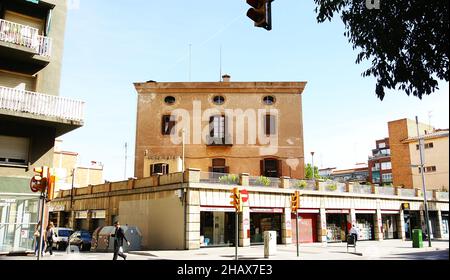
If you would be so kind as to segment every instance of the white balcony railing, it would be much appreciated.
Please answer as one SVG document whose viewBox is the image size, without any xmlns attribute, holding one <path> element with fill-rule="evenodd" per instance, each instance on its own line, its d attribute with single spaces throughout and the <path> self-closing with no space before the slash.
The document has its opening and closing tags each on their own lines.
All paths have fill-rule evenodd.
<svg viewBox="0 0 450 280">
<path fill-rule="evenodd" d="M 28 26 L 0 19 L 0 41 L 11 43 L 32 49 L 38 54 L 42 56 L 49 57 L 51 56 L 52 42 L 51 38 L 39 35 L 39 30 L 35 28 Z"/>
<path fill-rule="evenodd" d="M 22 112 L 45 116 L 61 118 L 61 119 L 75 121 L 83 121 L 83 112 L 84 102 L 61 97 L 48 95 L 17 89 L 0 86 L 0 108 L 17 112 Z"/>
</svg>

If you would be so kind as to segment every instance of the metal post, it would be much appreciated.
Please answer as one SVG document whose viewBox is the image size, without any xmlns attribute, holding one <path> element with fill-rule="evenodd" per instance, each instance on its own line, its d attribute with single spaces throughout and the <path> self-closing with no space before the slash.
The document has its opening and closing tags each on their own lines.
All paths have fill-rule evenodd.
<svg viewBox="0 0 450 280">
<path fill-rule="evenodd" d="M 238 252 L 239 236 L 239 213 L 236 209 L 235 226 L 236 226 L 235 243 L 235 260 L 238 260 Z"/>
<path fill-rule="evenodd" d="M 44 239 L 43 240 L 44 229 L 44 225 L 45 225 L 44 221 L 45 215 L 44 217 L 45 205 L 45 195 L 44 191 L 41 195 L 40 199 L 41 201 L 41 215 L 40 220 L 41 224 L 38 248 L 38 253 L 37 260 L 39 261 L 44 248 L 43 248 L 42 244 Z"/>
<path fill-rule="evenodd" d="M 424 204 L 425 212 L 426 224 L 428 239 L 429 247 L 432 247 L 431 242 L 431 236 L 430 225 L 428 209 L 427 200 L 426 187 L 425 183 L 425 179 L 424 152 L 424 139 L 421 135 L 420 137 L 419 126 L 418 117 L 416 116 L 417 133 L 419 138 L 420 159 L 420 164 L 422 181 L 422 185 L 424 197 Z"/>
<path fill-rule="evenodd" d="M 128 147 L 127 142 L 125 142 L 125 159 L 124 174 L 124 180 L 127 180 L 127 145 Z"/>
<path fill-rule="evenodd" d="M 185 170 L 185 129 L 183 129 L 182 132 L 182 167 L 184 173 Z"/>
<path fill-rule="evenodd" d="M 297 249 L 297 257 L 301 256 L 299 254 L 299 228 L 298 224 L 299 224 L 298 212 L 297 210 L 295 214 L 296 216 L 296 233 Z"/>
</svg>

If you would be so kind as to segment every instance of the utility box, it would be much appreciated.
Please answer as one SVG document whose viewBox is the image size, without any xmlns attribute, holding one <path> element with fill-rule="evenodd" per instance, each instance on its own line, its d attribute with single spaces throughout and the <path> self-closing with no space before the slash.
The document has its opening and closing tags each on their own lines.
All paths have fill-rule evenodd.
<svg viewBox="0 0 450 280">
<path fill-rule="evenodd" d="M 414 248 L 423 248 L 423 241 L 422 234 L 422 230 L 418 229 L 414 229 L 412 232 L 413 249 Z"/>
<path fill-rule="evenodd" d="M 277 232 L 275 231 L 268 231 L 264 232 L 264 256 L 265 258 L 269 258 L 271 256 L 275 256 L 277 252 Z"/>
</svg>

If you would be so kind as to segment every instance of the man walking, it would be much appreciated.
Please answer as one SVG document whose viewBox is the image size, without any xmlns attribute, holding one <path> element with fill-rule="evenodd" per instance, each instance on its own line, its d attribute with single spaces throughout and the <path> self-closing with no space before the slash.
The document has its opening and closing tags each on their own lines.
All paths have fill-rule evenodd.
<svg viewBox="0 0 450 280">
<path fill-rule="evenodd" d="M 115 226 L 115 233 L 110 235 L 112 236 L 110 237 L 114 237 L 114 253 L 113 260 L 117 260 L 117 259 L 118 254 L 121 258 L 122 257 L 125 261 L 127 257 L 123 252 L 123 240 L 125 239 L 129 247 L 130 243 L 126 238 L 124 232 L 124 230 L 120 227 L 120 223 L 118 221 L 114 224 Z"/>
<path fill-rule="evenodd" d="M 359 229 L 354 223 L 350 231 L 350 235 L 353 236 L 355 244 L 356 247 L 356 243 L 358 239 L 359 233 Z"/>
</svg>

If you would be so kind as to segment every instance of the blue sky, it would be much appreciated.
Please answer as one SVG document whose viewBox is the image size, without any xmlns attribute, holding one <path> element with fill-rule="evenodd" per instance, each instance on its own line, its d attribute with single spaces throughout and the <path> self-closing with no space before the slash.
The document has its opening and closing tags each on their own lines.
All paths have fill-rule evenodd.
<svg viewBox="0 0 450 280">
<path fill-rule="evenodd" d="M 220 74 L 220 48 L 222 48 L 222 71 L 231 75 L 233 81 L 308 81 L 303 97 L 303 108 L 306 161 L 311 162 L 310 151 L 316 152 L 315 163 L 320 167 L 348 167 L 357 162 L 365 162 L 376 140 L 388 136 L 387 122 L 395 119 L 419 117 L 421 121 L 428 123 L 431 110 L 431 123 L 439 128 L 449 128 L 448 82 L 440 83 L 440 91 L 421 100 L 399 92 L 391 92 L 382 103 L 374 93 L 375 79 L 360 77 L 368 64 L 354 64 L 357 54 L 344 36 L 344 27 L 339 18 L 330 23 L 317 24 L 315 16 L 313 0 L 286 0 L 273 2 L 273 29 L 270 33 L 263 29 L 254 27 L 246 12 L 249 7 L 244 0 L 221 1 L 215 0 L 178 1 L 134 0 L 81 0 L 69 10 L 66 31 L 61 88 L 61 95 L 85 101 L 85 126 L 62 137 L 64 149 L 80 153 L 82 164 L 95 160 L 105 164 L 105 180 L 120 180 L 124 178 L 124 143 L 128 142 L 127 178 L 133 176 L 136 108 L 137 96 L 132 83 L 150 80 L 174 82 L 189 81 L 189 45 L 191 45 L 191 81 L 218 81 Z"/>
</svg>

